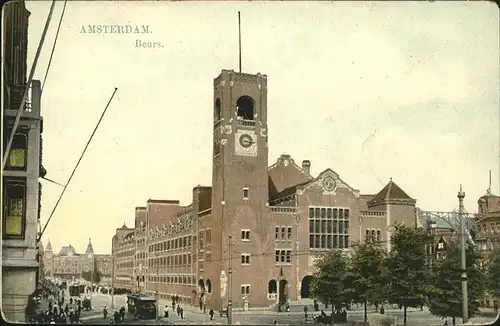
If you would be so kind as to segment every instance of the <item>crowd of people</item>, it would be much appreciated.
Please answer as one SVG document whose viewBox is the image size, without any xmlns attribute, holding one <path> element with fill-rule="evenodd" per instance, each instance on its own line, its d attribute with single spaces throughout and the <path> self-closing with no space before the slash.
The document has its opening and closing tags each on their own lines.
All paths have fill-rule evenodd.
<svg viewBox="0 0 500 326">
<path fill-rule="evenodd" d="M 35 310 L 30 313 L 27 320 L 31 323 L 44 324 L 76 324 L 80 323 L 80 316 L 81 312 L 84 307 L 84 303 L 81 299 L 65 298 L 66 283 L 52 282 L 45 280 L 42 285 L 42 289 L 39 296 L 36 297 Z M 48 302 L 48 308 L 44 309 L 41 306 L 42 299 L 43 300 Z"/>
</svg>

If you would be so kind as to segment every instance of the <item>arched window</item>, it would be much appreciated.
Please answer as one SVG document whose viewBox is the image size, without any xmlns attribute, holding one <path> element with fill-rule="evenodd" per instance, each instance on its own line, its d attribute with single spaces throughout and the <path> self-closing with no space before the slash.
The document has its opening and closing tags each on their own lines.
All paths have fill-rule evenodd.
<svg viewBox="0 0 500 326">
<path fill-rule="evenodd" d="M 210 279 L 209 278 L 206 282 L 206 289 L 207 293 L 212 293 L 212 287 Z"/>
<path fill-rule="evenodd" d="M 203 280 L 204 279 L 199 279 L 198 284 L 199 287 L 201 292 L 204 292 L 205 290 L 205 284 Z"/>
<path fill-rule="evenodd" d="M 244 95 L 246 96 L 241 96 L 237 101 L 236 106 L 237 116 L 245 120 L 253 120 L 254 118 L 254 100 L 249 96 Z"/>
<path fill-rule="evenodd" d="M 268 282 L 268 292 L 269 294 L 273 294 L 277 293 L 277 284 L 276 280 L 273 279 Z"/>
<path fill-rule="evenodd" d="M 219 98 L 217 98 L 215 102 L 214 109 L 214 118 L 215 122 L 219 121 L 221 118 L 221 103 Z"/>
</svg>

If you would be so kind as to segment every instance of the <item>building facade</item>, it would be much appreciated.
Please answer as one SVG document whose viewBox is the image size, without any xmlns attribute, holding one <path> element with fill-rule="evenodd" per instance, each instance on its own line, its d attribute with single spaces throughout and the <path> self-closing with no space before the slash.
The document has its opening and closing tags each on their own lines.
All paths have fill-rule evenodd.
<svg viewBox="0 0 500 326">
<path fill-rule="evenodd" d="M 39 264 L 37 260 L 38 248 L 38 236 L 41 190 L 39 179 L 46 173 L 42 166 L 42 137 L 43 123 L 40 104 L 41 91 L 40 82 L 35 80 L 28 86 L 26 78 L 27 64 L 28 24 L 30 12 L 26 9 L 24 1 L 14 1 L 4 5 L 3 34 L 3 96 L 3 145 L 5 149 L 11 135 L 14 134 L 12 145 L 9 153 L 3 153 L 2 160 L 7 154 L 7 161 L 2 174 L 3 191 L 2 234 L 2 311 L 9 322 L 24 322 L 28 304 L 31 296 L 35 295 Z M 20 122 L 14 131 L 14 121 L 27 90 L 28 98 L 22 108 Z"/>
<path fill-rule="evenodd" d="M 374 239 L 390 251 L 391 226 L 398 221 L 416 226 L 415 201 L 391 180 L 378 194 L 363 194 L 344 180 L 333 169 L 327 169 L 316 175 L 311 175 L 311 162 L 305 159 L 300 165 L 289 155 L 282 154 L 271 166 L 268 161 L 267 76 L 260 74 L 254 75 L 225 70 L 214 80 L 212 186 L 195 186 L 191 204 L 184 206 L 176 200 L 148 200 L 145 207 L 135 207 L 135 228 L 120 227 L 112 240 L 117 283 L 124 287 L 168 299 L 177 294 L 183 302 L 215 309 L 225 308 L 230 298 L 235 309 L 241 309 L 246 302 L 250 307 L 263 307 L 287 300 L 300 300 L 309 296 L 309 288 L 314 270 L 314 257 L 319 252 L 335 248 L 348 251 L 354 242 L 367 238 Z"/>
<path fill-rule="evenodd" d="M 82 278 L 98 283 L 101 278 L 107 278 L 111 277 L 112 261 L 112 256 L 107 254 L 95 254 L 90 239 L 85 253 L 79 254 L 72 245 L 63 246 L 57 255 L 54 253 L 49 239 L 46 249 L 45 247 L 43 260 L 44 268 L 44 276 L 71 280 L 75 278 Z"/>
</svg>

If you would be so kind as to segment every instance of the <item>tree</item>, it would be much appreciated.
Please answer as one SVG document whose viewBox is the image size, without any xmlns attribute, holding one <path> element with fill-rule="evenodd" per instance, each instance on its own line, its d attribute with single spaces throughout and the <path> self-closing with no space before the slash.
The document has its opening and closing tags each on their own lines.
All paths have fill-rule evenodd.
<svg viewBox="0 0 500 326">
<path fill-rule="evenodd" d="M 461 251 L 458 243 L 449 243 L 447 250 L 446 257 L 435 265 L 432 290 L 429 295 L 428 306 L 431 313 L 436 316 L 443 317 L 451 317 L 455 326 L 456 317 L 462 317 L 461 263 Z M 468 285 L 468 317 L 474 317 L 479 311 L 479 301 L 484 292 L 484 277 L 479 267 L 479 261 L 480 257 L 471 244 L 466 251 L 466 257 Z"/>
<path fill-rule="evenodd" d="M 376 305 L 385 301 L 385 296 L 387 281 L 387 274 L 385 270 L 385 261 L 386 253 L 380 246 L 369 243 L 362 243 L 355 246 L 351 257 L 349 274 L 352 279 L 354 294 L 353 301 L 364 304 L 364 322 L 367 323 L 367 303 L 369 302 Z"/>
<path fill-rule="evenodd" d="M 488 264 L 486 278 L 487 278 L 486 285 L 488 290 L 492 296 L 496 297 L 500 297 L 500 248 L 498 248 L 493 251 Z"/>
<path fill-rule="evenodd" d="M 320 254 L 315 262 L 316 271 L 311 286 L 312 297 L 325 304 L 330 304 L 332 307 L 332 312 L 346 302 L 346 291 L 347 285 L 345 281 L 348 273 L 348 259 L 346 258 L 341 250 L 333 250 Z"/>
<path fill-rule="evenodd" d="M 388 271 L 388 300 L 390 303 L 397 304 L 404 309 L 404 325 L 407 325 L 407 307 L 420 307 L 424 305 L 429 290 L 430 278 L 430 272 L 426 265 L 426 245 L 431 241 L 431 237 L 421 229 L 417 229 L 403 224 L 396 224 L 393 228 L 391 240 L 391 250 L 386 261 L 386 267 Z"/>
</svg>

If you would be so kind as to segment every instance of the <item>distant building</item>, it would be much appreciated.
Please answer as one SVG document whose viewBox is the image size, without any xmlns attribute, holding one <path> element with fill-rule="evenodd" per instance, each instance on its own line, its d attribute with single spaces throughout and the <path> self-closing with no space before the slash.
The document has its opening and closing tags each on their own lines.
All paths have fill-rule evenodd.
<svg viewBox="0 0 500 326">
<path fill-rule="evenodd" d="M 42 165 L 42 139 L 43 123 L 40 104 L 41 92 L 41 81 L 33 80 L 31 85 L 27 85 L 27 64 L 28 22 L 30 13 L 26 8 L 24 1 L 11 1 L 3 7 L 2 69 L 3 91 L 3 131 L 4 151 L 10 136 L 14 135 L 10 151 L 7 155 L 7 162 L 2 173 L 2 207 L 2 311 L 8 322 L 25 322 L 28 304 L 35 293 L 38 281 L 38 265 L 37 256 L 39 250 L 37 241 L 39 224 L 41 189 L 39 178 L 44 176 L 46 172 Z M 28 99 L 21 108 L 21 118 L 18 126 L 14 131 L 14 122 L 26 91 L 28 92 Z"/>
<path fill-rule="evenodd" d="M 44 251 L 44 277 L 56 277 L 69 280 L 81 277 L 90 281 L 96 282 L 103 278 L 109 278 L 111 275 L 111 255 L 105 254 L 95 254 L 90 239 L 85 253 L 79 254 L 72 245 L 63 246 L 57 255 L 53 252 L 50 239 Z"/>
<path fill-rule="evenodd" d="M 267 76 L 260 74 L 254 75 L 225 70 L 214 79 L 212 181 L 212 186 L 198 186 L 193 189 L 192 203 L 184 206 L 177 200 L 148 200 L 145 207 L 135 207 L 135 228 L 123 227 L 117 230 L 112 242 L 115 267 L 116 286 L 159 295 L 163 300 L 179 295 L 181 302 L 216 309 L 226 307 L 230 290 L 234 308 L 243 308 L 245 301 L 251 307 L 265 307 L 288 299 L 295 300 L 309 297 L 310 281 L 315 270 L 314 261 L 316 253 L 335 248 L 349 251 L 353 242 L 370 238 L 390 250 L 391 226 L 398 221 L 413 226 L 417 224 L 415 210 L 416 201 L 391 180 L 377 195 L 365 195 L 345 181 L 333 169 L 325 169 L 315 176 L 311 172 L 311 162 L 305 159 L 299 166 L 290 155 L 282 155 L 272 164 L 268 165 Z M 232 270 L 232 291 L 229 286 L 230 266 Z"/>
</svg>

